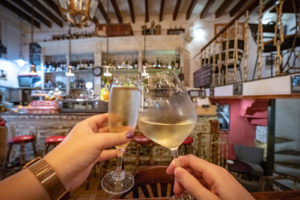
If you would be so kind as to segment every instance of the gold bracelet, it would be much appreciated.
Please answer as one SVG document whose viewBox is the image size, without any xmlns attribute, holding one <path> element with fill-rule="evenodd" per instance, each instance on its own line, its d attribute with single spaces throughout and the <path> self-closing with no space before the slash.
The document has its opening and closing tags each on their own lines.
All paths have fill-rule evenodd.
<svg viewBox="0 0 300 200">
<path fill-rule="evenodd" d="M 23 168 L 28 168 L 36 177 L 43 186 L 52 200 L 66 200 L 70 199 L 70 194 L 69 192 L 64 186 L 61 182 L 56 174 L 56 173 L 46 161 L 40 157 L 37 157 L 31 161 L 26 164 Z"/>
</svg>

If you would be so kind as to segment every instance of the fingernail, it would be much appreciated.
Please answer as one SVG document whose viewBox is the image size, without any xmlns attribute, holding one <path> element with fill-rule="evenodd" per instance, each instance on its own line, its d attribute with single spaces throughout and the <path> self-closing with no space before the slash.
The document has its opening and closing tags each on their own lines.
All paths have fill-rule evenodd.
<svg viewBox="0 0 300 200">
<path fill-rule="evenodd" d="M 128 139 L 132 139 L 134 136 L 134 132 L 128 132 L 126 135 L 127 140 Z"/>
</svg>

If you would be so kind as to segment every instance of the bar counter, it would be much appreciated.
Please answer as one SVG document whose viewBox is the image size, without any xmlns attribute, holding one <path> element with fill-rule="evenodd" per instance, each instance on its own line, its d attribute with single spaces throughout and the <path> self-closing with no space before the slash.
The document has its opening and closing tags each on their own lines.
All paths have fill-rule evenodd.
<svg viewBox="0 0 300 200">
<path fill-rule="evenodd" d="M 33 134 L 36 138 L 36 147 L 39 154 L 41 154 L 44 150 L 44 142 L 45 138 L 55 135 L 66 135 L 71 129 L 75 124 L 93 115 L 102 113 L 69 113 L 47 114 L 32 114 L 9 112 L 4 113 L 0 113 L 1 118 L 6 121 L 6 125 L 8 129 L 6 134 L 0 134 L 1 141 L 3 138 L 5 142 L 6 141 L 15 136 L 22 135 Z M 17 152 L 14 148 L 11 154 L 13 160 L 17 156 L 16 153 Z M 30 145 L 26 146 L 25 148 L 31 149 Z M 29 156 L 26 160 L 30 160 Z"/>
</svg>

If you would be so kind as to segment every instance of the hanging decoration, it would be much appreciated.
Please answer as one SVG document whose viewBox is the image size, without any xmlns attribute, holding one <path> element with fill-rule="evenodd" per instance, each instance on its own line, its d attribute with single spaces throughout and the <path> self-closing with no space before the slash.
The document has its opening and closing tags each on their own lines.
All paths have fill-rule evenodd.
<svg viewBox="0 0 300 200">
<path fill-rule="evenodd" d="M 277 16 L 275 26 L 274 40 L 273 43 L 276 47 L 276 52 L 277 50 L 275 62 L 276 70 L 276 75 L 280 75 L 281 71 L 280 67 L 281 67 L 283 60 L 281 53 L 281 45 L 284 41 L 283 27 L 282 20 L 282 9 L 284 1 L 285 0 L 279 0 L 279 4 L 276 7 L 276 12 Z M 278 38 L 278 23 L 279 25 L 279 32 L 280 30 L 279 37 Z"/>
<path fill-rule="evenodd" d="M 249 16 L 249 12 L 247 9 L 245 17 L 244 30 L 245 30 L 244 33 L 244 47 L 243 58 L 244 74 L 244 81 L 247 81 L 248 69 L 248 61 L 249 53 L 248 49 L 249 45 L 248 37 L 249 37 L 248 33 L 249 25 L 248 27 Z"/>
<path fill-rule="evenodd" d="M 236 82 L 236 76 L 237 68 L 238 52 L 238 24 L 236 19 L 235 24 L 234 31 L 235 29 L 234 45 L 233 60 L 234 64 L 233 62 L 234 66 L 234 70 L 232 74 L 233 78 L 233 82 Z"/>
<path fill-rule="evenodd" d="M 218 63 L 218 85 L 221 85 L 221 75 L 222 71 L 221 73 L 222 67 L 222 47 L 223 39 L 219 46 L 219 50 Z"/>
<path fill-rule="evenodd" d="M 258 55 L 257 62 L 257 76 L 259 80 L 261 78 L 262 64 L 262 53 L 264 49 L 263 36 L 263 27 L 262 23 L 263 7 L 263 0 L 259 0 L 259 17 L 258 22 L 257 39 L 257 57 Z"/>
<path fill-rule="evenodd" d="M 61 13 L 64 18 L 70 25 L 78 27 L 86 27 L 90 25 L 93 20 L 98 4 L 98 0 L 58 0 L 59 4 L 58 5 Z"/>
</svg>

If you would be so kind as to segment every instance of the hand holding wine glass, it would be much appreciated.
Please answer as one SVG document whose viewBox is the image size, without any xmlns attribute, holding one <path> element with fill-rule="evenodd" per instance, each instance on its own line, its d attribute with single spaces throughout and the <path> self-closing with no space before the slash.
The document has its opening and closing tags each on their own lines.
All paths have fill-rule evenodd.
<svg viewBox="0 0 300 200">
<path fill-rule="evenodd" d="M 115 74 L 113 85 L 110 92 L 109 103 L 109 130 L 111 133 L 115 133 L 119 134 L 128 131 L 128 129 L 134 130 L 137 122 L 139 106 L 140 106 L 140 101 L 141 91 L 140 93 L 138 74 L 127 73 Z M 102 188 L 107 192 L 114 195 L 121 194 L 130 190 L 134 184 L 134 179 L 133 175 L 128 172 L 122 170 L 122 164 L 123 154 L 128 143 L 121 145 L 116 147 L 118 154 L 117 169 L 105 175 L 102 180 L 101 183 Z"/>
</svg>

